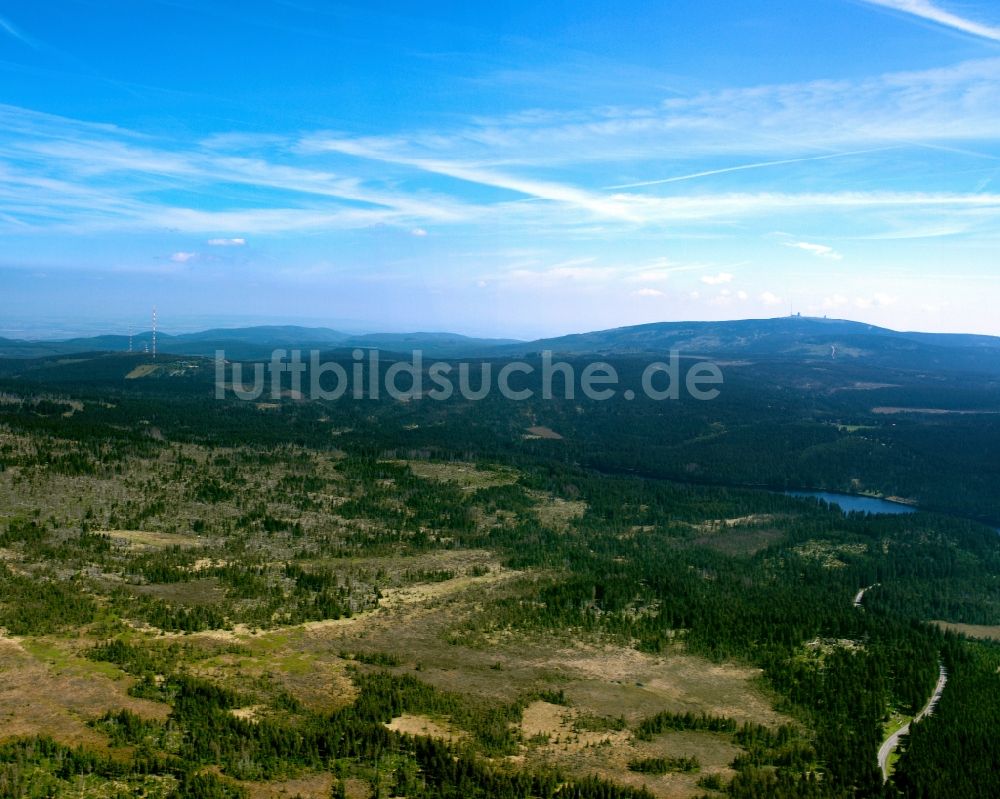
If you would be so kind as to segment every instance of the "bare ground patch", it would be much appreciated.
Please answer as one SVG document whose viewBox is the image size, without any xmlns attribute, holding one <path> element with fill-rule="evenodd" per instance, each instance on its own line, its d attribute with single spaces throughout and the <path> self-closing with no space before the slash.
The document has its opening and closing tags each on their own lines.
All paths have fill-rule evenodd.
<svg viewBox="0 0 1000 799">
<path fill-rule="evenodd" d="M 518 474 L 515 470 L 501 467 L 489 468 L 480 468 L 475 463 L 461 462 L 439 462 L 412 460 L 400 461 L 400 463 L 407 465 L 413 473 L 420 478 L 455 484 L 469 490 L 513 484 L 518 480 Z"/>
<path fill-rule="evenodd" d="M 225 598 L 225 591 L 220 585 L 218 580 L 214 578 L 203 578 L 174 583 L 153 583 L 141 585 L 130 586 L 130 590 L 138 594 L 155 597 L 165 601 L 189 606 L 214 605 Z"/>
<path fill-rule="evenodd" d="M 777 518 L 775 514 L 752 514 L 745 516 L 721 519 L 708 520 L 697 525 L 694 528 L 704 532 L 710 532 L 741 527 L 749 527 L 769 524 Z"/>
<path fill-rule="evenodd" d="M 158 367 L 154 364 L 140 364 L 125 375 L 125 379 L 137 379 L 148 376 L 156 372 Z"/>
<path fill-rule="evenodd" d="M 784 537 L 784 533 L 773 527 L 773 523 L 780 517 L 774 514 L 752 514 L 747 516 L 710 520 L 691 526 L 700 533 L 693 543 L 733 556 L 751 555 L 779 541 Z"/>
<path fill-rule="evenodd" d="M 595 774 L 617 783 L 637 788 L 645 787 L 656 796 L 669 799 L 702 795 L 696 781 L 705 774 L 718 774 L 727 779 L 732 775 L 729 765 L 741 750 L 724 736 L 710 733 L 672 732 L 657 736 L 653 741 L 637 741 L 627 729 L 591 729 L 594 725 L 576 708 L 568 708 L 539 701 L 531 704 L 524 712 L 521 730 L 524 741 L 524 753 L 514 759 L 530 765 L 555 767 L 575 776 Z M 628 768 L 630 760 L 654 757 L 695 757 L 700 765 L 698 771 L 691 773 L 674 773 L 656 776 L 635 773 Z"/>
<path fill-rule="evenodd" d="M 588 507 L 586 502 L 575 500 L 568 500 L 539 491 L 529 491 L 529 495 L 537 502 L 533 510 L 543 524 L 557 530 L 565 530 L 576 520 L 584 515 Z"/>
<path fill-rule="evenodd" d="M 546 426 L 532 426 L 527 428 L 524 438 L 529 439 L 563 440 L 563 436 Z"/>
<path fill-rule="evenodd" d="M 302 630 L 293 630 L 278 636 L 257 639 L 241 637 L 251 654 L 223 654 L 197 664 L 192 669 L 195 673 L 221 685 L 237 686 L 247 684 L 270 685 L 274 692 L 284 691 L 293 696 L 306 707 L 317 713 L 329 713 L 351 704 L 358 694 L 347 671 L 347 663 L 331 654 L 321 658 L 301 650 Z M 260 708 L 254 708 L 255 716 Z"/>
<path fill-rule="evenodd" d="M 563 706 L 537 700 L 524 709 L 521 725 L 522 736 L 529 746 L 537 750 L 553 750 L 565 752 L 576 752 L 593 746 L 604 745 L 622 746 L 628 743 L 632 736 L 628 729 L 616 729 L 612 719 L 606 724 L 589 724 L 583 728 L 578 724 L 583 713 L 577 708 Z"/>
<path fill-rule="evenodd" d="M 752 555 L 784 539 L 785 534 L 779 530 L 766 528 L 736 528 L 697 537 L 692 543 L 732 556 L 747 556 Z"/>
<path fill-rule="evenodd" d="M 159 532 L 135 530 L 104 530 L 97 533 L 110 537 L 112 541 L 120 545 L 139 550 L 148 549 L 164 549 L 174 546 L 185 548 L 193 548 L 205 545 L 206 541 L 195 536 L 176 533 Z"/>
<path fill-rule="evenodd" d="M 1000 625 L 975 625 L 971 624 L 957 623 L 936 620 L 932 622 L 943 629 L 975 638 L 987 639 L 1000 641 Z"/>
<path fill-rule="evenodd" d="M 630 725 L 662 710 L 677 712 L 701 712 L 773 726 L 789 722 L 788 718 L 774 711 L 769 700 L 756 686 L 761 670 L 729 664 L 716 664 L 699 657 L 680 652 L 659 656 L 653 656 L 622 646 L 580 643 L 570 647 L 553 651 L 542 663 L 557 670 L 569 681 L 563 689 L 573 705 L 603 716 L 622 716 Z"/>
<path fill-rule="evenodd" d="M 159 636 L 193 641 L 216 640 L 245 645 L 251 654 L 222 654 L 194 666 L 195 672 L 222 684 L 234 684 L 263 678 L 317 712 L 330 712 L 353 702 L 357 693 L 347 671 L 348 662 L 341 658 L 342 653 L 392 653 L 411 666 L 426 652 L 446 660 L 451 653 L 441 636 L 443 627 L 455 621 L 454 608 L 468 609 L 478 592 L 490 591 L 519 576 L 519 572 L 503 568 L 490 552 L 480 550 L 439 553 L 405 560 L 411 570 L 418 562 L 427 567 L 454 566 L 457 577 L 439 582 L 414 584 L 383 589 L 379 607 L 347 618 L 318 621 L 257 633 L 240 624 L 232 630 L 216 630 L 186 635 L 167 633 Z M 368 559 L 379 564 L 392 559 Z"/>
<path fill-rule="evenodd" d="M 87 725 L 88 721 L 95 719 L 107 712 L 125 708 L 146 718 L 165 720 L 170 708 L 160 703 L 130 697 L 127 692 L 132 680 L 104 664 L 94 664 L 75 655 L 67 646 L 46 641 L 20 640 L 0 636 L 0 739 L 20 736 L 47 735 L 70 746 L 85 744 L 102 750 L 108 745 L 105 737 Z"/>
<path fill-rule="evenodd" d="M 790 720 L 774 711 L 767 696 L 758 688 L 759 670 L 728 664 L 715 664 L 679 650 L 659 657 L 646 654 L 619 643 L 573 640 L 552 635 L 501 632 L 477 639 L 462 632 L 462 622 L 486 610 L 488 599 L 511 589 L 526 590 L 522 585 L 510 582 L 520 574 L 499 569 L 484 578 L 460 578 L 430 585 L 401 589 L 379 610 L 357 619 L 307 624 L 295 633 L 294 648 L 322 661 L 343 651 L 391 653 L 400 659 L 400 669 L 420 668 L 420 679 L 441 689 L 511 701 L 530 691 L 553 687 L 563 688 L 573 707 L 598 716 L 623 717 L 630 725 L 661 710 L 705 712 L 773 726 Z"/>
<path fill-rule="evenodd" d="M 253 723 L 259 722 L 262 706 L 258 705 L 253 705 L 244 707 L 231 709 L 230 713 L 236 718 Z"/>
<path fill-rule="evenodd" d="M 468 738 L 468 734 L 461 730 L 457 730 L 447 723 L 440 721 L 436 721 L 426 716 L 409 714 L 402 714 L 386 724 L 388 728 L 399 733 L 415 736 L 428 736 L 449 741 L 460 741 Z"/>
<path fill-rule="evenodd" d="M 301 797 L 301 799 L 329 799 L 334 777 L 326 772 L 282 781 L 262 783 L 254 782 L 244 782 L 240 783 L 248 792 L 250 799 L 292 799 L 292 797 Z"/>
</svg>

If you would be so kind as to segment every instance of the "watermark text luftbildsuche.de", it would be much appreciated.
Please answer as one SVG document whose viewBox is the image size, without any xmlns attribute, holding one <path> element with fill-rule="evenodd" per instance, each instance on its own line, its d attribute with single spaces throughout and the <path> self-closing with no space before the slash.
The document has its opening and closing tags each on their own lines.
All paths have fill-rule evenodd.
<svg viewBox="0 0 1000 799">
<path fill-rule="evenodd" d="M 396 359 L 384 365 L 378 350 L 355 349 L 349 358 L 323 359 L 321 352 L 275 349 L 269 360 L 246 363 L 227 361 L 224 349 L 215 352 L 215 395 L 217 399 L 235 398 L 250 401 L 288 397 L 316 400 L 338 400 L 342 398 L 379 400 L 383 395 L 402 402 L 426 398 L 439 401 L 449 400 L 457 394 L 467 400 L 482 400 L 495 391 L 507 400 L 522 401 L 534 398 L 572 400 L 581 397 L 595 401 L 606 401 L 619 396 L 631 401 L 641 394 L 652 401 L 678 400 L 685 396 L 702 401 L 717 399 L 725 378 L 719 366 L 709 361 L 682 362 L 680 351 L 671 350 L 667 359 L 651 362 L 644 367 L 637 387 L 622 388 L 619 371 L 605 360 L 582 363 L 555 360 L 552 351 L 544 351 L 534 363 L 528 360 L 494 361 L 436 361 L 426 364 L 422 350 L 414 350 L 408 359 Z"/>
</svg>

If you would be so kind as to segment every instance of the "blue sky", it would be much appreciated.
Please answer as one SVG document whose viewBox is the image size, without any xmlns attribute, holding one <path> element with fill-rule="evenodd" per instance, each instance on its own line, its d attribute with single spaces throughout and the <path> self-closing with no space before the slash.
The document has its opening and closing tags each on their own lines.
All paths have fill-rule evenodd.
<svg viewBox="0 0 1000 799">
<path fill-rule="evenodd" d="M 653 321 L 807 314 L 848 317 L 899 328 L 1000 333 L 1000 8 L 985 0 L 770 0 L 766 2 L 403 2 L 68 0 L 46 4 L 16 0 L 0 4 L 0 335 L 71 333 L 142 327 L 155 303 L 166 330 L 256 322 L 295 322 L 364 330 L 439 330 L 526 337 Z"/>
</svg>

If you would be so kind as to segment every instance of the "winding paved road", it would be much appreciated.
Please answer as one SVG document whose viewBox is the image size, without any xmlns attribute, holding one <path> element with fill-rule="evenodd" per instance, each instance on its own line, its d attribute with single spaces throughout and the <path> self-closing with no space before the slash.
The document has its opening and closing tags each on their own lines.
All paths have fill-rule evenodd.
<svg viewBox="0 0 1000 799">
<path fill-rule="evenodd" d="M 884 781 L 888 781 L 889 775 L 888 767 L 891 754 L 897 747 L 902 736 L 909 733 L 911 725 L 918 722 L 926 716 L 931 714 L 940 699 L 948 679 L 947 672 L 941 663 L 938 682 L 932 696 L 924 707 L 913 719 L 887 738 L 883 743 L 879 751 L 878 758 L 879 765 L 882 772 Z"/>
<path fill-rule="evenodd" d="M 913 719 L 887 738 L 881 746 L 878 755 L 878 763 L 883 775 L 884 782 L 889 780 L 889 758 L 899 745 L 900 739 L 910 731 L 911 725 L 918 722 L 926 716 L 931 714 L 941 697 L 948 680 L 947 672 L 943 664 L 939 664 L 939 678 L 935 689 L 927 703 Z M 854 599 L 854 608 L 861 608 L 865 593 L 879 584 L 876 584 L 859 589 Z"/>
</svg>

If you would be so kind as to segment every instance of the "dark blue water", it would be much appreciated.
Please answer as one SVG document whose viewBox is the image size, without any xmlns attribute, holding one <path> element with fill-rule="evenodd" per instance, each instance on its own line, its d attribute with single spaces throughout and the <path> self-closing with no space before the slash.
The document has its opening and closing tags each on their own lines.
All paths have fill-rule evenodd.
<svg viewBox="0 0 1000 799">
<path fill-rule="evenodd" d="M 871 497 L 815 491 L 785 491 L 786 495 L 797 497 L 818 499 L 840 507 L 845 513 L 852 512 L 861 512 L 869 514 L 908 514 L 916 512 L 917 508 L 912 506 Z"/>
</svg>

